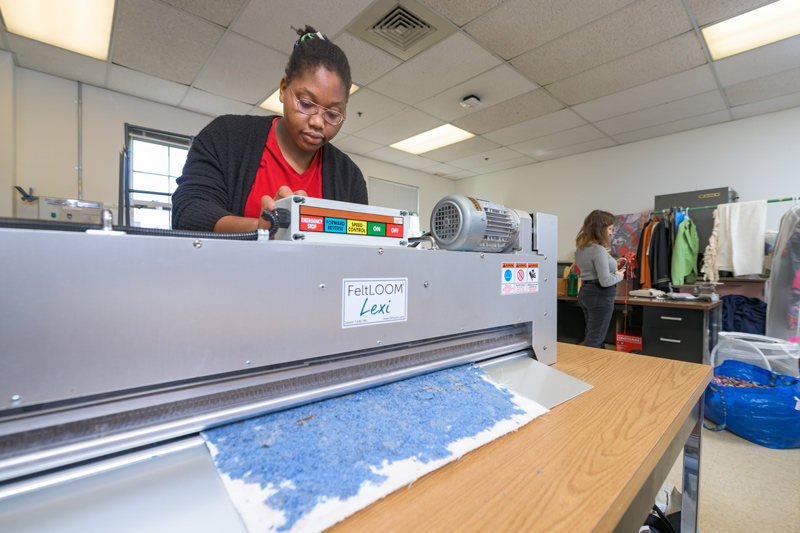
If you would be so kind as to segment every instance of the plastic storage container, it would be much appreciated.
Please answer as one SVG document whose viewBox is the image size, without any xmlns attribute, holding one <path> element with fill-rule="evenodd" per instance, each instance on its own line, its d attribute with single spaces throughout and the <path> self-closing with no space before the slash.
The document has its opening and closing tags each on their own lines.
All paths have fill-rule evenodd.
<svg viewBox="0 0 800 533">
<path fill-rule="evenodd" d="M 710 356 L 711 365 L 715 367 L 721 364 L 726 360 L 734 360 L 747 363 L 782 374 L 794 377 L 800 377 L 800 372 L 798 368 L 798 360 L 800 360 L 800 345 L 783 340 L 759 335 L 734 332 L 719 332 L 719 339 Z"/>
</svg>

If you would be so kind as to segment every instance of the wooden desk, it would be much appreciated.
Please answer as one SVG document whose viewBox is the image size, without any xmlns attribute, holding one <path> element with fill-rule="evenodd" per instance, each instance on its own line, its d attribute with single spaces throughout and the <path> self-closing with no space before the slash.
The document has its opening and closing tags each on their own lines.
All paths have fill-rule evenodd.
<svg viewBox="0 0 800 533">
<path fill-rule="evenodd" d="M 683 517 L 687 522 L 683 532 L 696 531 L 696 498 L 699 479 L 690 472 L 699 470 L 699 444 L 703 392 L 712 377 L 712 369 L 707 366 L 559 343 L 557 369 L 593 385 L 593 389 L 559 406 L 515 432 L 494 441 L 395 492 L 331 528 L 330 532 L 463 532 L 467 531 L 532 532 L 638 531 L 653 503 L 657 492 L 686 443 Z"/>
<path fill-rule="evenodd" d="M 625 308 L 625 297 L 618 295 L 615 299 L 615 316 L 628 321 L 628 332 L 633 335 L 641 335 L 643 339 L 642 353 L 653 356 L 705 364 L 709 362 L 709 354 L 717 342 L 718 334 L 721 328 L 721 300 L 717 302 L 627 297 L 628 316 L 622 315 Z M 584 339 L 585 323 L 582 311 L 578 305 L 576 297 L 558 295 L 557 335 L 560 342 L 578 342 Z M 617 320 L 612 320 L 606 338 L 606 343 L 615 344 L 615 334 L 622 331 L 622 327 L 617 325 Z"/>
</svg>

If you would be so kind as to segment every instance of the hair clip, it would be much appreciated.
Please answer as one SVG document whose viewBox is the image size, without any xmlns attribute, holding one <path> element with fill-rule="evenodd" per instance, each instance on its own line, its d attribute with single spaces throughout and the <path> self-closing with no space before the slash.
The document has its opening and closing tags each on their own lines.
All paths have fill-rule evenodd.
<svg viewBox="0 0 800 533">
<path fill-rule="evenodd" d="M 319 32 L 317 32 L 313 34 L 311 33 L 307 33 L 305 34 L 297 40 L 294 44 L 293 49 L 297 47 L 301 42 L 314 39 L 315 37 L 319 37 L 320 39 L 325 40 L 324 36 Z"/>
</svg>

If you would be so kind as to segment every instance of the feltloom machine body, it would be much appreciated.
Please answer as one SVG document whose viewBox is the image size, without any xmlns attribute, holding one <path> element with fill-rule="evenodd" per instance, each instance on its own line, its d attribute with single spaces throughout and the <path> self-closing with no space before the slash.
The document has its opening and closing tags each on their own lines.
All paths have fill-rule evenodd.
<svg viewBox="0 0 800 533">
<path fill-rule="evenodd" d="M 10 227 L 0 228 L 0 338 L 2 342 L 0 392 L 0 531 L 182 530 L 237 531 L 243 527 L 226 495 L 198 432 L 207 428 L 459 364 L 478 362 L 550 407 L 580 392 L 581 383 L 546 366 L 556 362 L 556 216 L 523 212 L 469 198 L 450 195 L 437 204 L 432 217 L 432 244 L 410 247 L 408 212 L 298 197 L 280 200 L 278 206 L 285 216 L 273 241 L 260 231 L 257 243 L 173 233 L 168 236 L 134 235 L 109 226 L 74 232 Z"/>
</svg>

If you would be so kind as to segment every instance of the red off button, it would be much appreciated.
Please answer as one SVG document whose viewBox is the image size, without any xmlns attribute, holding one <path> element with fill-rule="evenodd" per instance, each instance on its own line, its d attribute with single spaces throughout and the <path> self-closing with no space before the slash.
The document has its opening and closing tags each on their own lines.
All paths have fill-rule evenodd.
<svg viewBox="0 0 800 533">
<path fill-rule="evenodd" d="M 401 238 L 403 237 L 403 225 L 386 224 L 386 235 L 390 237 Z"/>
</svg>

